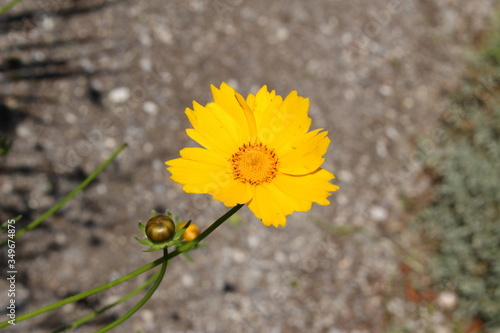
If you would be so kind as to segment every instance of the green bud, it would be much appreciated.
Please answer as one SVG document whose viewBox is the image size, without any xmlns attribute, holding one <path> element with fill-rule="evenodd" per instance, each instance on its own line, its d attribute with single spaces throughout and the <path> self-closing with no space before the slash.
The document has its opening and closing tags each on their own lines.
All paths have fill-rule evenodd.
<svg viewBox="0 0 500 333">
<path fill-rule="evenodd" d="M 172 238 L 175 233 L 175 225 L 171 218 L 167 216 L 163 215 L 157 215 L 148 220 L 145 228 L 146 236 L 154 243 L 162 243 Z"/>
</svg>

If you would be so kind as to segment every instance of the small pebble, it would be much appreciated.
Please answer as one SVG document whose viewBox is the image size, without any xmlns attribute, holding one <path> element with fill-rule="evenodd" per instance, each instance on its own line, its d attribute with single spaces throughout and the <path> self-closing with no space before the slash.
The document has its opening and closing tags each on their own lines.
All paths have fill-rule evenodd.
<svg viewBox="0 0 500 333">
<path fill-rule="evenodd" d="M 450 310 L 454 308 L 457 304 L 457 297 L 455 293 L 448 291 L 444 291 L 439 294 L 437 298 L 437 304 L 442 308 L 446 310 Z"/>
<path fill-rule="evenodd" d="M 369 209 L 369 213 L 371 218 L 376 221 L 382 221 L 387 219 L 388 217 L 388 211 L 384 207 L 378 206 L 374 206 Z"/>
<path fill-rule="evenodd" d="M 149 101 L 147 101 L 143 103 L 143 111 L 151 115 L 155 115 L 158 114 L 159 107 L 158 106 L 156 103 Z"/>
<path fill-rule="evenodd" d="M 130 89 L 126 87 L 121 87 L 113 89 L 109 92 L 108 96 L 110 101 L 113 103 L 117 104 L 126 102 L 130 97 Z"/>
<path fill-rule="evenodd" d="M 391 95 L 392 95 L 393 91 L 392 87 L 391 87 L 387 85 L 382 85 L 379 89 L 379 93 L 383 96 L 387 97 Z"/>
</svg>

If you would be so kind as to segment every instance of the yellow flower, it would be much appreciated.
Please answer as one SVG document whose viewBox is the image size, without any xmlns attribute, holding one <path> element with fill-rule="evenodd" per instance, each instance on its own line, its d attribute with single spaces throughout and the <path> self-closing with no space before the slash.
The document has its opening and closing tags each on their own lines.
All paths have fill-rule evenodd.
<svg viewBox="0 0 500 333">
<path fill-rule="evenodd" d="M 313 202 L 323 205 L 329 205 L 327 197 L 339 187 L 328 182 L 335 176 L 321 167 L 330 141 L 327 136 L 327 132 L 320 129 L 308 132 L 312 121 L 308 116 L 309 99 L 298 96 L 296 91 L 292 91 L 284 100 L 273 91 L 269 92 L 264 85 L 255 95 L 251 94 L 245 99 L 226 83 L 222 83 L 219 89 L 211 85 L 214 102 L 203 106 L 193 101 L 193 109 L 187 108 L 185 112 L 193 128 L 186 130 L 188 136 L 200 144 L 204 148 L 183 148 L 180 153 L 181 157 L 166 162 L 172 175 L 171 179 L 183 185 L 183 190 L 189 193 L 208 193 L 226 205 L 247 204 L 251 211 L 267 226 L 278 226 L 286 224 L 286 216 L 296 211 L 310 211 Z"/>
<path fill-rule="evenodd" d="M 191 223 L 182 234 L 182 238 L 187 242 L 189 242 L 193 240 L 200 235 L 200 230 L 198 226 L 192 223 Z M 178 229 L 179 230 L 183 228 L 186 224 L 188 222 L 183 222 L 179 224 Z"/>
</svg>

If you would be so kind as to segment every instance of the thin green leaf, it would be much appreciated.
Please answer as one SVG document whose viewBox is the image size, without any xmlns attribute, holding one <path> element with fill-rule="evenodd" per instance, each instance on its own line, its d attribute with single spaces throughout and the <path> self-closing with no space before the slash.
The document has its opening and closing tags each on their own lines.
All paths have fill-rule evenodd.
<svg viewBox="0 0 500 333">
<path fill-rule="evenodd" d="M 56 212 L 62 207 L 78 193 L 81 191 L 101 173 L 118 155 L 121 151 L 127 147 L 127 144 L 123 144 L 103 163 L 90 175 L 81 183 L 65 197 L 38 218 L 29 224 L 25 227 L 17 231 L 16 235 L 16 239 L 20 237 L 28 231 L 33 229 L 36 227 L 46 219 L 51 216 Z M 0 247 L 7 245 L 7 240 L 0 243 Z"/>
<path fill-rule="evenodd" d="M 4 6 L 0 8 L 0 15 L 5 13 L 18 3 L 22 1 L 23 0 L 13 0 Z"/>
</svg>

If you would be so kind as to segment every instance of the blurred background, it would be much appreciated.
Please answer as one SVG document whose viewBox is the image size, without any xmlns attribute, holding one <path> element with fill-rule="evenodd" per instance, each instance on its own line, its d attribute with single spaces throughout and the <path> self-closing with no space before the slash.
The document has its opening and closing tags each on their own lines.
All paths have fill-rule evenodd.
<svg viewBox="0 0 500 333">
<path fill-rule="evenodd" d="M 0 122 L 2 154 L 0 161 L 0 222 L 23 214 L 19 227 L 26 225 L 64 197 L 125 141 L 130 146 L 84 191 L 43 224 L 16 241 L 18 315 L 122 276 L 157 258 L 132 238 L 140 235 L 137 220 L 148 221 L 152 209 L 162 213 L 165 209 L 204 228 L 228 209 L 204 195 L 187 195 L 169 177 L 163 162 L 178 156 L 180 148 L 196 145 L 184 133 L 189 124 L 183 112 L 195 100 L 201 104 L 211 102 L 210 85 L 225 81 L 245 96 L 265 84 L 282 96 L 294 90 L 311 101 L 312 128 L 326 128 L 332 141 L 324 167 L 334 173 L 341 189 L 331 195 L 331 206 L 314 206 L 310 212 L 291 215 L 285 228 L 266 228 L 245 208 L 206 240 L 207 247 L 193 253 L 193 263 L 179 257 L 172 261 L 162 285 L 145 307 L 114 332 L 389 332 L 468 332 L 493 331 L 499 326 L 500 235 L 498 204 L 500 200 L 498 107 L 500 42 L 488 39 L 498 29 L 493 20 L 498 4 L 494 1 L 425 0 L 321 1 L 204 0 L 138 1 L 75 0 L 23 1 L 0 16 Z M 108 304 L 146 280 L 145 275 L 105 293 L 24 322 L 5 332 L 51 332 L 84 314 Z M 130 301 L 74 332 L 92 332 L 129 310 Z M 6 279 L 1 279 L 0 290 L 8 290 Z M 7 259 L 3 250 L 1 268 Z"/>
</svg>

